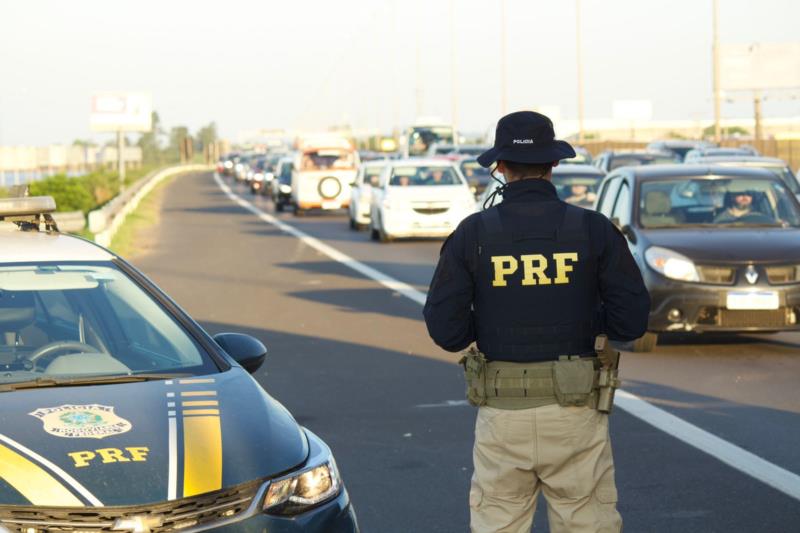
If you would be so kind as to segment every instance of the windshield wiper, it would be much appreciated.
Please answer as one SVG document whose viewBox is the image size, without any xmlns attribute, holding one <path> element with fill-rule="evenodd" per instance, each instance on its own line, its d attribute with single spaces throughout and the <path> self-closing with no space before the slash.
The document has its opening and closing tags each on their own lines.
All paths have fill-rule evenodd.
<svg viewBox="0 0 800 533">
<path fill-rule="evenodd" d="M 190 376 L 193 374 L 179 373 L 146 373 L 142 374 L 108 375 L 67 378 L 62 378 L 40 377 L 33 380 L 0 384 L 0 392 L 4 392 L 16 390 L 37 388 L 62 387 L 101 384 L 106 384 L 138 382 L 181 378 Z"/>
</svg>

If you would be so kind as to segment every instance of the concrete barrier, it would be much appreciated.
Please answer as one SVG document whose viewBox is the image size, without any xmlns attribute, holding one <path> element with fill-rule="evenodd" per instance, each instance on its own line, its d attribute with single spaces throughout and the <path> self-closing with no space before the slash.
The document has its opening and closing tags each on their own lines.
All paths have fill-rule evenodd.
<svg viewBox="0 0 800 533">
<path fill-rule="evenodd" d="M 52 214 L 60 232 L 69 232 L 74 233 L 82 231 L 86 226 L 86 217 L 82 211 L 73 211 L 69 212 L 56 212 Z"/>
<path fill-rule="evenodd" d="M 180 165 L 153 172 L 144 177 L 112 200 L 102 208 L 89 213 L 89 230 L 95 233 L 95 242 L 105 247 L 109 246 L 114 236 L 126 218 L 139 204 L 142 199 L 159 183 L 165 179 L 183 173 L 211 170 L 212 166 L 204 165 Z"/>
</svg>

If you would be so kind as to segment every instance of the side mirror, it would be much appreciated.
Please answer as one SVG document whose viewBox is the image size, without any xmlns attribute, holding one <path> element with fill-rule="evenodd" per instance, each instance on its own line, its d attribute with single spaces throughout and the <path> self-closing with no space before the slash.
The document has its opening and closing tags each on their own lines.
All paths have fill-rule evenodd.
<svg viewBox="0 0 800 533">
<path fill-rule="evenodd" d="M 620 230 L 623 235 L 633 244 L 636 244 L 637 240 L 637 237 L 631 225 L 624 225 Z"/>
<path fill-rule="evenodd" d="M 259 369 L 265 360 L 267 353 L 267 348 L 257 339 L 248 335 L 236 333 L 220 333 L 213 337 L 214 341 L 229 355 L 239 364 L 249 372 L 253 373 Z"/>
</svg>

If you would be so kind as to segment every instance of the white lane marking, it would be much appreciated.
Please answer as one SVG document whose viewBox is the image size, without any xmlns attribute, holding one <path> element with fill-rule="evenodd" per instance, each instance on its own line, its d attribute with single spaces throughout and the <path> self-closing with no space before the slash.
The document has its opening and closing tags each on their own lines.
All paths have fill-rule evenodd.
<svg viewBox="0 0 800 533">
<path fill-rule="evenodd" d="M 726 464 L 800 501 L 800 476 L 788 471 L 665 411 L 650 404 L 636 395 L 618 389 L 616 406 L 660 430 L 716 458 Z M 351 268 L 422 305 L 425 303 L 426 295 L 411 286 L 378 271 L 348 256 L 300 230 L 281 221 L 275 217 L 262 211 L 233 192 L 215 173 L 214 180 L 229 198 L 264 221 L 296 237 L 306 244 L 334 260 Z"/>
<path fill-rule="evenodd" d="M 226 195 L 233 201 L 262 220 L 295 237 L 308 246 L 326 255 L 332 259 L 350 268 L 421 305 L 425 303 L 426 295 L 407 284 L 389 276 L 377 270 L 346 255 L 316 238 L 292 226 L 287 224 L 270 214 L 266 213 L 234 193 L 215 173 L 213 178 Z"/>
<path fill-rule="evenodd" d="M 168 420 L 168 492 L 167 499 L 170 501 L 175 500 L 177 496 L 177 419 L 171 416 Z"/>
<path fill-rule="evenodd" d="M 635 395 L 619 389 L 616 393 L 615 405 L 628 413 L 700 450 L 709 454 L 726 464 L 800 501 L 800 476 L 768 461 L 736 445 L 722 439 L 654 405 Z"/>
<path fill-rule="evenodd" d="M 421 404 L 414 406 L 417 408 L 428 408 L 451 407 L 455 407 L 470 406 L 469 402 L 466 400 L 447 400 L 444 402 L 429 404 Z"/>
<path fill-rule="evenodd" d="M 99 507 L 103 506 L 102 502 L 97 498 L 87 489 L 70 475 L 55 464 L 23 445 L 0 433 L 0 440 L 44 466 L 61 478 L 64 482 L 90 502 L 94 506 Z"/>
</svg>

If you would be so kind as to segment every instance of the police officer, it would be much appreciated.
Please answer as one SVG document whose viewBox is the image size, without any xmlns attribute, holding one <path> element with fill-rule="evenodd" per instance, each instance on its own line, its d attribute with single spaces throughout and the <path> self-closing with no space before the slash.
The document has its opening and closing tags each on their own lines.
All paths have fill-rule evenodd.
<svg viewBox="0 0 800 533">
<path fill-rule="evenodd" d="M 546 497 L 551 532 L 621 532 L 622 522 L 616 508 L 617 496 L 607 419 L 609 387 L 616 386 L 615 371 L 595 355 L 595 335 L 605 334 L 612 340 L 629 341 L 645 334 L 650 304 L 649 295 L 624 237 L 604 215 L 561 202 L 551 181 L 552 169 L 560 160 L 576 156 L 569 143 L 555 139 L 552 122 L 545 116 L 531 111 L 508 114 L 498 122 L 494 146 L 477 159 L 484 168 L 494 164 L 508 184 L 500 189 L 504 202 L 465 219 L 444 244 L 423 312 L 431 338 L 442 348 L 455 353 L 476 344 L 461 361 L 465 365 L 469 402 L 479 406 L 475 430 L 474 467 L 469 500 L 472 532 L 530 532 L 539 492 Z"/>
</svg>

